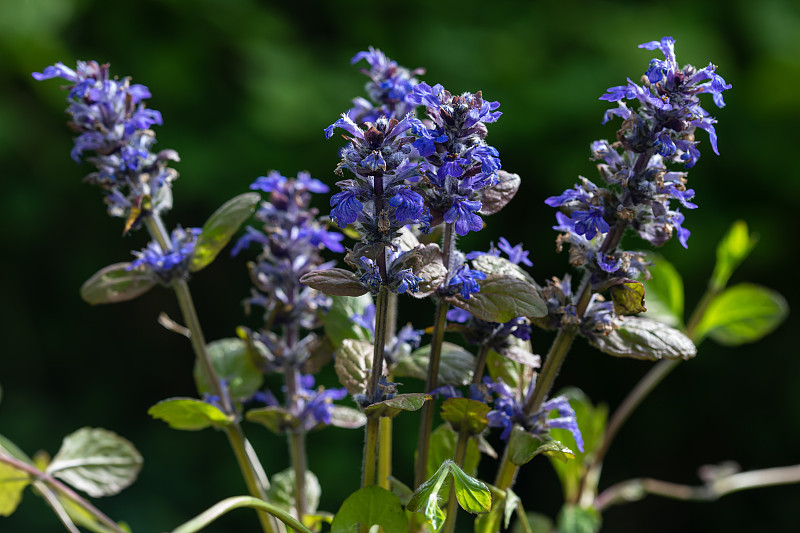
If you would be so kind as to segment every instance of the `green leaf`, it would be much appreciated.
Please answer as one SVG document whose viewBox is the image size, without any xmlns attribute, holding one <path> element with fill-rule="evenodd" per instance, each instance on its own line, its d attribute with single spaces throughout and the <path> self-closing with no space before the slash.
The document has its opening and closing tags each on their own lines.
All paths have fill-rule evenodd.
<svg viewBox="0 0 800 533">
<path fill-rule="evenodd" d="M 717 247 L 717 258 L 710 282 L 711 288 L 718 291 L 723 289 L 735 270 L 753 249 L 758 240 L 757 236 L 749 234 L 746 222 L 738 219 L 732 226 Z"/>
<path fill-rule="evenodd" d="M 30 478 L 28 474 L 18 470 L 12 466 L 5 463 L 0 462 L 0 516 L 9 516 L 15 511 L 22 499 L 23 491 L 30 483 Z"/>
<path fill-rule="evenodd" d="M 75 525 L 85 528 L 95 533 L 119 533 L 112 529 L 103 523 L 99 521 L 97 517 L 71 500 L 59 494 L 56 494 L 58 501 L 66 512 L 69 517 Z M 123 523 L 117 523 L 125 532 L 131 530 Z"/>
<path fill-rule="evenodd" d="M 507 275 L 530 283 L 536 285 L 533 277 L 526 271 L 518 265 L 505 258 L 488 254 L 482 254 L 471 260 L 472 267 L 487 274 L 496 274 Z"/>
<path fill-rule="evenodd" d="M 337 296 L 357 297 L 367 294 L 368 290 L 361 282 L 359 277 L 351 271 L 339 268 L 329 268 L 331 269 L 317 270 L 306 273 L 300 278 L 300 282 L 328 295 Z"/>
<path fill-rule="evenodd" d="M 448 424 L 442 424 L 432 431 L 430 439 L 428 460 L 426 473 L 429 477 L 433 475 L 444 462 L 454 457 L 458 436 Z M 478 446 L 474 438 L 468 441 L 463 469 L 471 475 L 476 475 L 481 456 Z M 446 482 L 444 486 L 449 486 Z"/>
<path fill-rule="evenodd" d="M 521 364 L 502 355 L 493 350 L 490 350 L 487 359 L 486 368 L 493 380 L 502 379 L 504 383 L 519 393 L 520 398 L 526 390 L 533 376 L 533 369 L 529 366 L 525 364 Z M 530 341 L 524 341 L 512 336 L 508 340 L 515 348 L 515 350 L 531 353 L 531 345 Z M 539 356 L 531 355 L 535 358 Z M 516 359 L 522 359 L 517 356 Z"/>
<path fill-rule="evenodd" d="M 342 428 L 353 429 L 364 426 L 367 420 L 366 416 L 360 411 L 356 409 L 344 406 L 336 405 L 330 406 L 331 418 L 330 425 Z M 319 425 L 324 427 L 324 424 Z"/>
<path fill-rule="evenodd" d="M 475 363 L 475 357 L 461 346 L 443 341 L 438 378 L 438 384 L 443 385 L 450 385 L 462 386 L 470 383 Z M 429 344 L 420 348 L 409 355 L 401 359 L 393 369 L 394 377 L 410 377 L 422 380 L 426 380 L 431 348 Z"/>
<path fill-rule="evenodd" d="M 696 348 L 693 342 L 683 333 L 660 322 L 638 316 L 620 317 L 619 328 L 606 335 L 599 333 L 591 333 L 587 338 L 591 344 L 604 353 L 620 357 L 629 357 L 642 360 L 675 359 L 679 358 L 688 359 L 696 355 Z"/>
<path fill-rule="evenodd" d="M 157 282 L 156 278 L 146 268 L 141 267 L 130 270 L 131 262 L 113 264 L 103 268 L 90 277 L 81 287 L 80 294 L 83 300 L 92 305 L 115 303 L 131 300 L 150 290 Z"/>
<path fill-rule="evenodd" d="M 647 310 L 647 317 L 664 323 L 670 326 L 680 329 L 683 322 L 684 304 L 684 288 L 682 278 L 674 266 L 661 256 L 654 254 L 648 254 L 648 260 L 653 263 L 649 268 L 652 278 L 644 282 Z"/>
<path fill-rule="evenodd" d="M 336 353 L 334 368 L 340 383 L 352 395 L 364 394 L 367 389 L 368 378 L 371 372 L 373 353 L 373 344 L 367 341 L 351 339 L 344 339 Z"/>
<path fill-rule="evenodd" d="M 446 516 L 439 506 L 439 495 L 450 472 L 449 464 L 453 462 L 448 459 L 443 462 L 432 476 L 418 487 L 407 504 L 406 509 L 413 512 L 420 512 L 424 515 L 434 531 L 437 531 L 442 525 Z"/>
<path fill-rule="evenodd" d="M 262 387 L 264 377 L 261 371 L 253 362 L 254 358 L 250 352 L 247 341 L 237 338 L 228 338 L 211 342 L 207 346 L 208 355 L 219 378 L 227 383 L 231 396 L 237 400 L 243 400 L 250 397 Z M 201 365 L 196 360 L 194 368 L 194 377 L 198 392 L 202 394 L 212 392 Z"/>
<path fill-rule="evenodd" d="M 104 429 L 87 427 L 78 430 L 65 437 L 60 449 L 47 467 L 46 472 L 62 480 L 94 497 L 115 495 L 134 482 L 141 468 L 143 460 L 136 448 L 129 441 L 110 431 Z"/>
<path fill-rule="evenodd" d="M 471 295 L 470 299 L 466 300 L 459 296 L 452 296 L 445 298 L 447 302 L 468 311 L 478 318 L 490 322 L 504 323 L 516 317 L 538 317 L 547 315 L 546 304 L 536 287 L 529 282 L 510 275 L 490 274 L 480 284 L 480 292 Z"/>
<path fill-rule="evenodd" d="M 291 511 L 295 511 L 296 501 L 296 495 L 295 474 L 293 468 L 288 468 L 271 476 L 270 481 L 270 487 L 266 495 L 268 501 Z M 310 471 L 306 471 L 305 476 L 305 486 L 306 512 L 313 515 L 317 510 L 321 494 L 321 487 L 317 476 Z"/>
<path fill-rule="evenodd" d="M 481 481 L 468 475 L 460 468 L 455 463 L 451 462 L 449 466 L 452 473 L 456 497 L 460 506 L 468 512 L 475 514 L 481 514 L 489 512 L 492 506 L 492 496 L 487 486 Z"/>
<path fill-rule="evenodd" d="M 358 297 L 336 296 L 330 296 L 332 304 L 327 313 L 322 314 L 321 319 L 326 334 L 337 349 L 344 339 L 353 339 L 371 342 L 371 333 L 351 320 L 353 315 L 363 315 L 366 308 L 374 303 L 370 294 L 365 294 Z"/>
<path fill-rule="evenodd" d="M 785 319 L 788 313 L 788 304 L 782 295 L 765 287 L 748 283 L 742 283 L 727 289 L 713 299 L 707 308 L 695 331 L 695 337 L 698 344 L 707 336 L 724 345 L 734 346 L 757 341 L 777 328 Z"/>
<path fill-rule="evenodd" d="M 611 286 L 609 289 L 610 295 L 613 302 L 614 312 L 618 315 L 626 316 L 645 312 L 646 308 L 644 307 L 645 291 L 642 282 L 630 281 Z"/>
<path fill-rule="evenodd" d="M 268 406 L 268 407 L 252 409 L 246 412 L 245 418 L 249 421 L 257 423 L 266 427 L 271 431 L 278 435 L 284 435 L 288 429 L 296 428 L 300 422 L 290 413 L 282 407 L 278 406 Z"/>
<path fill-rule="evenodd" d="M 557 458 L 565 462 L 575 458 L 575 453 L 570 449 L 548 435 L 535 436 L 516 425 L 511 433 L 508 444 L 509 450 L 509 460 L 514 464 L 520 466 L 525 464 L 537 455 L 542 454 Z"/>
<path fill-rule="evenodd" d="M 408 533 L 408 521 L 397 496 L 387 490 L 377 486 L 367 486 L 350 495 L 344 502 L 335 516 L 331 524 L 331 533 L 350 533 L 356 531 L 358 524 L 363 524 L 368 528 L 373 525 L 380 525 L 385 533 Z"/>
<path fill-rule="evenodd" d="M 464 398 L 449 398 L 443 402 L 441 415 L 442 419 L 450 423 L 455 431 L 460 432 L 463 428 L 470 436 L 480 434 L 487 427 L 488 421 L 486 416 L 491 409 L 488 405 L 480 401 Z"/>
<path fill-rule="evenodd" d="M 171 398 L 160 402 L 150 408 L 147 412 L 154 418 L 161 419 L 168 423 L 173 429 L 194 431 L 203 429 L 210 426 L 223 427 L 232 423 L 231 419 L 219 408 L 207 402 L 191 398 Z"/>
<path fill-rule="evenodd" d="M 399 395 L 384 401 L 372 404 L 363 411 L 369 418 L 384 417 L 393 418 L 403 411 L 417 411 L 424 405 L 425 401 L 433 399 L 431 396 L 423 393 L 412 393 Z"/>
<path fill-rule="evenodd" d="M 251 216 L 260 200 L 260 195 L 255 192 L 249 192 L 235 197 L 228 201 L 213 213 L 205 223 L 196 243 L 194 252 L 189 264 L 189 272 L 198 272 L 210 264 L 227 244 L 243 223 Z"/>
<path fill-rule="evenodd" d="M 10 440 L 0 434 L 0 452 L 4 452 L 21 461 L 30 465 L 34 464 L 31 458 L 26 454 Z"/>
<path fill-rule="evenodd" d="M 583 508 L 573 504 L 566 504 L 560 511 L 557 521 L 557 533 L 596 533 L 600 530 L 601 522 L 601 515 L 593 509 L 589 508 Z"/>
</svg>

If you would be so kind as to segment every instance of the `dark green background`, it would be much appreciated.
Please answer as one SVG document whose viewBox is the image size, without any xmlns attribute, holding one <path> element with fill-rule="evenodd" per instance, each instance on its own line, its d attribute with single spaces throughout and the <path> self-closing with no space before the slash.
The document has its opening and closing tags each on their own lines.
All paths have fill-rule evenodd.
<svg viewBox="0 0 800 533">
<path fill-rule="evenodd" d="M 711 271 L 715 244 L 735 218 L 744 218 L 762 240 L 732 281 L 753 281 L 781 290 L 797 309 L 796 255 L 800 184 L 797 168 L 800 65 L 800 6 L 791 0 L 708 2 L 461 2 L 266 2 L 222 0 L 165 1 L 5 0 L 0 5 L 0 134 L 2 279 L 0 432 L 31 454 L 40 448 L 55 454 L 64 435 L 84 425 L 109 428 L 134 441 L 146 459 L 139 481 L 121 495 L 98 502 L 110 516 L 128 521 L 137 533 L 168 530 L 224 497 L 245 492 L 222 434 L 177 432 L 145 415 L 149 406 L 166 397 L 193 395 L 189 344 L 155 324 L 160 311 L 179 317 L 172 294 L 159 289 L 134 302 L 94 309 L 80 300 L 77 287 L 102 265 L 130 259 L 130 250 L 143 246 L 143 234 L 121 237 L 122 221 L 106 217 L 99 192 L 80 182 L 90 168 L 70 161 L 71 136 L 65 126 L 64 96 L 55 80 L 37 84 L 29 74 L 55 62 L 91 59 L 112 63 L 112 72 L 151 87 L 150 106 L 163 112 L 165 126 L 158 128 L 159 147 L 176 149 L 182 157 L 169 224 L 198 225 L 218 206 L 272 168 L 289 175 L 303 169 L 331 184 L 340 141 L 324 139 L 323 132 L 362 90 L 364 79 L 348 59 L 371 44 L 406 66 L 427 68 L 424 79 L 455 92 L 482 90 L 488 99 L 501 101 L 502 119 L 490 128 L 489 142 L 499 149 L 504 167 L 523 176 L 521 192 L 505 211 L 487 220 L 487 229 L 460 241 L 464 249 L 482 249 L 502 235 L 529 248 L 538 281 L 563 273 L 567 257 L 554 254 L 553 212 L 542 201 L 570 186 L 579 174 L 595 179 L 587 148 L 593 139 L 614 137 L 615 125 L 600 126 L 605 88 L 641 76 L 653 54 L 635 45 L 669 35 L 676 37 L 678 62 L 704 66 L 711 59 L 734 89 L 725 94 L 727 108 L 704 104 L 717 117 L 721 158 L 711 152 L 705 133 L 699 133 L 703 157 L 689 175 L 700 209 L 687 213 L 686 225 L 693 232 L 688 253 L 673 241 L 661 252 L 685 274 L 688 310 L 697 302 Z M 776 333 L 758 344 L 728 350 L 704 343 L 696 359 L 680 366 L 625 427 L 607 461 L 602 485 L 641 475 L 695 484 L 697 466 L 735 459 L 746 469 L 800 463 L 800 367 L 796 318 L 792 316 Z M 654 498 L 608 511 L 605 531 L 795 531 L 800 487 L 791 486 L 731 495 L 713 504 L 683 503 Z M 193 279 L 196 302 L 209 340 L 232 335 L 235 326 L 246 321 L 239 301 L 249 293 L 244 260 L 224 257 Z M 323 509 L 333 511 L 358 484 L 361 432 L 331 429 L 310 438 L 310 465 L 323 481 Z M 601 356 L 579 340 L 556 385 L 578 384 L 594 399 L 616 405 L 650 364 Z M 527 509 L 554 515 L 561 501 L 555 477 L 545 460 L 525 468 L 517 486 Z M 42 502 L 28 492 L 17 514 L 0 520 L 3 532 L 57 532 L 61 526 Z M 247 428 L 270 473 L 287 467 L 285 445 L 262 427 Z M 256 531 L 256 520 L 240 510 L 208 531 Z M 398 440 L 397 471 L 409 473 L 414 439 Z M 403 434 L 416 435 L 417 416 L 407 415 L 398 422 Z M 535 350 L 545 353 L 551 338 L 537 332 Z M 415 327 L 426 327 L 428 307 L 415 314 Z"/>
</svg>

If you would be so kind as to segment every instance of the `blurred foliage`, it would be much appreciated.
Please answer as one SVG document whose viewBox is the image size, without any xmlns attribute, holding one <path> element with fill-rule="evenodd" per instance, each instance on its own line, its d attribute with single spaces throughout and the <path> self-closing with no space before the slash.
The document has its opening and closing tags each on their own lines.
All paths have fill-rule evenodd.
<svg viewBox="0 0 800 533">
<path fill-rule="evenodd" d="M 291 176 L 303 168 L 330 184 L 341 141 L 325 141 L 322 131 L 362 92 L 364 79 L 348 59 L 371 44 L 408 67 L 426 67 L 425 80 L 456 92 L 481 89 L 489 100 L 499 100 L 504 115 L 490 132 L 489 142 L 500 150 L 503 166 L 524 178 L 519 196 L 480 233 L 461 240 L 462 248 L 484 250 L 501 235 L 530 249 L 538 281 L 563 273 L 568 257 L 554 254 L 553 212 L 541 202 L 572 184 L 578 175 L 596 178 L 587 147 L 594 138 L 614 138 L 614 125 L 601 126 L 604 89 L 642 75 L 652 54 L 635 46 L 670 34 L 677 39 L 678 63 L 702 65 L 711 58 L 732 88 L 721 111 L 706 103 L 717 119 L 721 158 L 712 154 L 701 132 L 703 157 L 688 178 L 701 208 L 686 215 L 692 233 L 687 253 L 674 242 L 661 251 L 685 277 L 687 311 L 696 304 L 714 263 L 714 246 L 734 219 L 743 218 L 762 239 L 731 282 L 747 280 L 779 290 L 799 309 L 794 275 L 793 250 L 800 183 L 794 161 L 800 108 L 800 4 L 792 0 L 709 2 L 489 2 L 260 2 L 253 0 L 3 0 L 0 4 L 0 155 L 4 177 L 0 206 L 3 280 L 0 431 L 31 455 L 38 449 L 57 450 L 62 436 L 84 425 L 107 427 L 133 441 L 146 459 L 139 481 L 123 494 L 100 502 L 107 514 L 130 523 L 134 531 L 166 531 L 226 496 L 245 493 L 224 438 L 214 432 L 180 433 L 146 416 L 147 407 L 166 397 L 194 395 L 189 343 L 156 325 L 159 311 L 180 316 L 171 293 L 158 289 L 135 301 L 98 309 L 82 303 L 77 289 L 95 270 L 129 258 L 145 241 L 141 234 L 122 237 L 122 220 L 108 220 L 98 192 L 80 183 L 89 168 L 69 160 L 70 134 L 64 124 L 64 96 L 53 81 L 36 84 L 29 75 L 53 63 L 89 59 L 112 63 L 112 72 L 151 87 L 150 106 L 163 112 L 165 125 L 157 129 L 160 147 L 176 149 L 182 157 L 169 224 L 199 225 L 224 201 L 247 190 L 249 183 L 272 168 Z M 705 343 L 696 359 L 682 366 L 648 401 L 621 434 L 605 465 L 606 484 L 642 474 L 691 484 L 698 465 L 736 459 L 746 469 L 798 463 L 800 391 L 796 320 L 790 321 L 761 343 L 727 350 Z M 791 529 L 800 488 L 793 486 L 732 495 L 712 504 L 698 505 L 652 499 L 611 510 L 603 519 L 607 531 L 779 531 Z M 249 292 L 244 260 L 223 255 L 192 280 L 200 314 L 209 340 L 229 337 L 239 323 L 257 324 L 257 317 L 245 317 L 240 302 Z M 650 363 L 608 358 L 577 342 L 556 386 L 579 385 L 596 401 L 616 405 Z M 362 432 L 328 429 L 323 441 L 310 437 L 310 467 L 322 480 L 321 509 L 333 511 L 358 484 L 358 467 L 342 458 L 360 455 Z M 555 517 L 560 503 L 555 477 L 546 461 L 532 461 L 516 488 L 527 509 Z M 41 502 L 29 497 L 14 516 L 0 521 L 3 531 L 55 531 L 61 526 Z M 254 425 L 247 428 L 270 473 L 288 465 L 284 443 Z M 243 511 L 226 517 L 208 531 L 255 530 L 255 518 Z M 410 472 L 415 438 L 396 442 L 395 469 Z M 398 417 L 398 435 L 416 435 L 416 417 Z M 544 353 L 551 339 L 538 333 L 533 346 Z M 415 324 L 430 309 L 416 302 Z M 330 371 L 320 382 L 335 383 Z"/>
</svg>

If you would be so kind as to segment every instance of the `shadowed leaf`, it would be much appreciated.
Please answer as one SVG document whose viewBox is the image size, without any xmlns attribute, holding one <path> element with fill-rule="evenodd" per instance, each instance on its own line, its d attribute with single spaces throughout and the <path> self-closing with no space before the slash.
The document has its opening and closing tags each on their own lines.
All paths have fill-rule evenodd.
<svg viewBox="0 0 800 533">
<path fill-rule="evenodd" d="M 83 284 L 80 290 L 81 299 L 92 305 L 115 303 L 131 300 L 150 290 L 157 282 L 156 278 L 144 267 L 128 270 L 132 263 L 126 262 L 113 264 L 103 268 L 96 273 Z"/>
<path fill-rule="evenodd" d="M 352 297 L 364 295 L 368 292 L 368 289 L 362 285 L 357 275 L 349 270 L 337 268 L 311 271 L 307 273 L 300 278 L 300 282 L 328 295 L 337 296 L 348 296 Z"/>
</svg>

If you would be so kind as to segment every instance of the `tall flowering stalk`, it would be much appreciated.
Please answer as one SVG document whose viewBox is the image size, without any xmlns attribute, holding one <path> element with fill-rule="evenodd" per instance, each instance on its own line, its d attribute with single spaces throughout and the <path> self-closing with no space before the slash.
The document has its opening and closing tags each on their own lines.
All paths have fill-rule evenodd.
<svg viewBox="0 0 800 533">
<path fill-rule="evenodd" d="M 113 265 L 99 272 L 83 286 L 84 297 L 92 303 L 108 303 L 136 297 L 157 282 L 171 287 L 175 292 L 198 364 L 220 409 L 232 419 L 224 428 L 251 495 L 264 500 L 266 476 L 240 426 L 229 394 L 212 364 L 187 281 L 190 272 L 203 268 L 219 251 L 206 244 L 202 251 L 196 248 L 202 230 L 193 228 L 186 230 L 179 227 L 169 234 L 160 216 L 172 207 L 171 184 L 179 174 L 167 164 L 180 159 L 174 150 L 152 151 L 156 138 L 152 126 L 162 124 L 161 113 L 146 107 L 145 101 L 152 95 L 145 85 L 131 84 L 130 78 L 117 79 L 110 76 L 108 66 L 89 61 L 79 63 L 74 70 L 59 62 L 32 76 L 39 81 L 60 77 L 68 82 L 67 112 L 71 118 L 69 125 L 77 134 L 71 156 L 77 162 L 85 160 L 97 168 L 85 180 L 102 188 L 110 216 L 125 218 L 125 232 L 145 226 L 153 240 L 145 249 L 134 253 L 136 260 L 123 266 L 139 282 L 125 285 L 121 293 L 112 285 L 106 293 L 96 287 L 108 286 L 108 277 L 120 270 Z M 263 531 L 272 532 L 277 526 L 273 518 L 258 512 Z M 219 245 L 224 246 L 228 240 L 218 239 Z"/>
<path fill-rule="evenodd" d="M 673 208 L 673 200 L 685 209 L 694 209 L 694 190 L 687 188 L 686 170 L 671 170 L 674 165 L 692 168 L 700 156 L 695 133 L 698 128 L 707 131 L 713 151 L 718 154 L 714 119 L 700 104 L 700 94 L 709 93 L 718 107 L 724 106 L 722 92 L 731 87 L 717 74 L 713 63 L 701 69 L 688 65 L 680 69 L 675 58 L 673 38 L 666 38 L 642 44 L 639 48 L 662 51 L 664 59 L 652 59 L 640 85 L 629 79 L 627 84 L 610 88 L 600 99 L 618 103 L 616 107 L 605 112 L 603 124 L 616 116 L 624 119 L 615 142 L 600 140 L 592 143 L 592 155 L 605 186 L 601 187 L 582 177 L 576 186 L 546 200 L 548 206 L 562 208 L 557 214 L 558 248 L 569 245 L 570 263 L 584 271 L 584 279 L 578 291 L 573 293 L 568 276 L 550 282 L 542 291 L 548 302 L 549 315 L 538 324 L 559 330 L 532 392 L 527 398 L 522 412 L 528 417 L 540 411 L 576 334 L 580 333 L 601 350 L 620 356 L 616 330 L 639 323 L 651 328 L 648 320 L 624 316 L 644 311 L 641 284 L 634 280 L 649 276 L 644 253 L 619 250 L 618 246 L 628 226 L 643 239 L 657 246 L 664 245 L 674 234 L 685 248 L 691 232 L 683 226 L 685 218 L 679 208 Z M 512 484 L 516 470 L 506 455 L 495 484 L 504 489 Z M 693 343 L 675 331 L 672 339 L 679 345 L 672 356 L 691 357 L 695 352 Z M 598 293 L 610 289 L 612 301 L 607 301 Z M 628 108 L 626 100 L 639 104 L 637 109 Z"/>
</svg>

